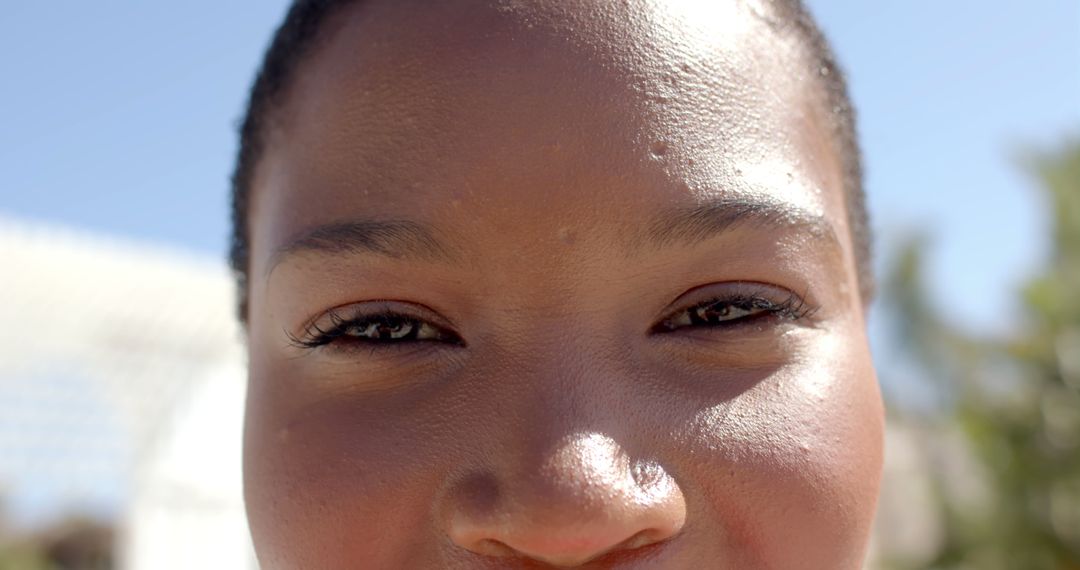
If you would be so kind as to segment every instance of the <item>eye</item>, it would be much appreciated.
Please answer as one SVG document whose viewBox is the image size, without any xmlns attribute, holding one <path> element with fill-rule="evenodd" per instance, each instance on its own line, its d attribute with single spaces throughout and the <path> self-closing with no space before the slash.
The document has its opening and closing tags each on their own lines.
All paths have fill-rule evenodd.
<svg viewBox="0 0 1080 570">
<path fill-rule="evenodd" d="M 809 306 L 798 296 L 792 293 L 782 296 L 771 290 L 761 290 L 746 292 L 734 292 L 715 297 L 673 313 L 658 323 L 654 328 L 654 332 L 668 332 L 688 328 L 722 328 L 733 327 L 771 317 L 794 321 L 808 316 L 814 312 L 817 308 Z"/>
<path fill-rule="evenodd" d="M 429 324 L 419 320 L 403 316 L 389 314 L 363 319 L 356 319 L 341 323 L 340 330 L 336 331 L 339 337 L 368 341 L 395 342 L 414 340 L 436 340 L 440 337 L 438 329 Z"/>
<path fill-rule="evenodd" d="M 332 310 L 312 323 L 298 336 L 289 334 L 291 343 L 300 348 L 311 349 L 332 345 L 343 348 L 361 346 L 372 349 L 393 345 L 426 342 L 440 342 L 454 344 L 461 344 L 460 338 L 446 328 L 419 317 L 392 310 L 384 309 L 378 312 L 370 312 L 357 307 Z"/>
</svg>

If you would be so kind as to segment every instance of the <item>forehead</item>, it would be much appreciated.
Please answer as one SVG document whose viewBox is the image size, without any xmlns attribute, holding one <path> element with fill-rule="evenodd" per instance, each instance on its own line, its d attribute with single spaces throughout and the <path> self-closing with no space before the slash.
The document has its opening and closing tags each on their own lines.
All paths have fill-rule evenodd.
<svg viewBox="0 0 1080 570">
<path fill-rule="evenodd" d="M 796 42 L 770 28 L 755 5 L 741 2 L 501 2 L 479 0 L 458 2 L 366 2 L 347 9 L 327 24 L 322 41 L 299 69 L 268 133 L 269 144 L 255 177 L 253 254 L 256 265 L 284 240 L 316 225 L 353 218 L 436 219 L 459 227 L 483 219 L 491 230 L 502 230 L 498 221 L 512 219 L 515 232 L 524 224 L 541 231 L 575 222 L 594 223 L 598 215 L 631 225 L 661 204 L 691 207 L 706 200 L 766 196 L 828 219 L 842 236 L 847 236 L 838 163 L 810 74 Z"/>
</svg>

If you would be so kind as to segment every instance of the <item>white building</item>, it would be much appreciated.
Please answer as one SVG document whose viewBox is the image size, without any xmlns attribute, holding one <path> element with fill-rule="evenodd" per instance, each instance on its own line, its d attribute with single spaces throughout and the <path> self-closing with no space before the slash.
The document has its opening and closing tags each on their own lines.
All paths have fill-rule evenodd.
<svg viewBox="0 0 1080 570">
<path fill-rule="evenodd" d="M 121 517 L 120 559 L 123 568 L 165 570 L 255 568 L 242 507 L 240 461 L 244 365 L 240 333 L 233 319 L 233 289 L 223 262 L 0 218 L 0 256 L 4 269 L 0 290 L 0 484 L 19 517 L 31 520 L 72 504 Z"/>
</svg>

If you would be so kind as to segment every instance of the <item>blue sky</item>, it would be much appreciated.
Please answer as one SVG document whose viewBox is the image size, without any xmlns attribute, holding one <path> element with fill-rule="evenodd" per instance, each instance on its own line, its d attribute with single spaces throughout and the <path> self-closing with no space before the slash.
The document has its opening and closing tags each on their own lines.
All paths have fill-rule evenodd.
<svg viewBox="0 0 1080 570">
<path fill-rule="evenodd" d="M 1007 292 L 1043 261 L 1046 216 L 1027 176 L 1017 167 L 1015 155 L 1023 149 L 1046 147 L 1080 133 L 1080 4 L 1072 0 L 986 1 L 874 1 L 808 0 L 849 74 L 855 103 L 859 109 L 871 207 L 883 255 L 905 233 L 926 228 L 935 239 L 930 268 L 934 294 L 951 320 L 972 329 L 1003 328 L 1016 310 Z M 0 160 L 0 214 L 75 226 L 114 235 L 178 246 L 211 256 L 223 256 L 227 235 L 227 181 L 235 146 L 234 125 L 259 56 L 287 3 L 283 0 L 88 3 L 70 1 L 9 3 L 0 22 Z"/>
</svg>

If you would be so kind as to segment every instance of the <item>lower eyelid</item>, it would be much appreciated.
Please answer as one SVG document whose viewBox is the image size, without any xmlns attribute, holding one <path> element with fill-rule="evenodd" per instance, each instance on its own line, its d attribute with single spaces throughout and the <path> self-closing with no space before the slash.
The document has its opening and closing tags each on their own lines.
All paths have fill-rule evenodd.
<svg viewBox="0 0 1080 570">
<path fill-rule="evenodd" d="M 434 340 L 414 340 L 402 342 L 373 342 L 353 339 L 336 342 L 316 347 L 315 353 L 321 353 L 326 359 L 347 361 L 355 359 L 359 361 L 384 357 L 397 359 L 414 357 L 418 359 L 436 356 L 447 353 L 444 351 L 460 348 L 455 344 Z"/>
<path fill-rule="evenodd" d="M 741 323 L 724 327 L 690 327 L 674 330 L 666 333 L 655 335 L 655 339 L 662 342 L 701 348 L 706 350 L 721 349 L 725 347 L 741 346 L 745 343 L 755 346 L 769 339 L 781 336 L 776 324 L 756 323 Z"/>
<path fill-rule="evenodd" d="M 713 335 L 717 336 L 749 331 L 755 332 L 759 331 L 763 332 L 767 328 L 772 328 L 789 323 L 794 324 L 799 322 L 803 318 L 791 318 L 776 311 L 766 310 L 757 314 L 709 325 L 698 325 L 694 324 L 669 328 L 665 328 L 658 325 L 651 330 L 649 334 L 666 335 L 679 335 L 690 336 Z"/>
</svg>

